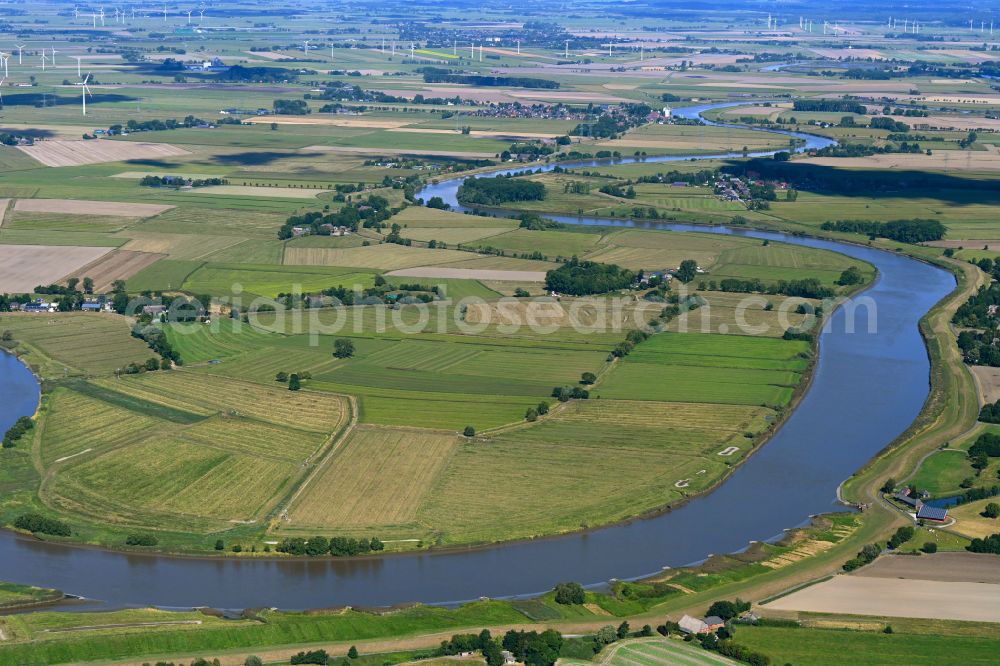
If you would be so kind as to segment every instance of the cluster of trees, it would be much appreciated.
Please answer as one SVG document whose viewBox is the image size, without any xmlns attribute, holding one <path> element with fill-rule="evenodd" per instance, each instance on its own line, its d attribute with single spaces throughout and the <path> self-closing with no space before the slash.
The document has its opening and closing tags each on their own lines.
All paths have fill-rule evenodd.
<svg viewBox="0 0 1000 666">
<path fill-rule="evenodd" d="M 1000 423 L 1000 399 L 996 402 L 991 404 L 989 403 L 985 404 L 981 409 L 978 420 L 982 422 L 995 424 Z"/>
<path fill-rule="evenodd" d="M 525 420 L 532 422 L 536 421 L 541 416 L 547 414 L 549 410 L 548 402 L 542 401 L 534 408 L 527 408 L 525 415 Z"/>
<path fill-rule="evenodd" d="M 947 229 L 940 221 L 934 219 L 914 218 L 912 219 L 902 219 L 883 222 L 868 220 L 844 220 L 824 222 L 821 226 L 822 230 L 849 233 L 867 234 L 871 239 L 880 237 L 907 243 L 919 243 L 943 239 Z"/>
<path fill-rule="evenodd" d="M 289 663 L 293 665 L 312 664 L 326 666 L 329 662 L 329 654 L 322 649 L 307 651 L 301 651 L 295 654 L 290 657 Z"/>
<path fill-rule="evenodd" d="M 500 176 L 492 178 L 478 178 L 472 177 L 465 180 L 457 191 L 457 199 L 464 204 L 474 204 L 492 206 L 513 202 L 536 201 L 544 200 L 546 193 L 546 187 L 541 183 L 535 182 L 521 178 Z"/>
<path fill-rule="evenodd" d="M 143 340 L 154 351 L 161 356 L 163 360 L 181 365 L 183 361 L 179 354 L 172 346 L 165 332 L 161 327 L 151 324 L 140 324 L 135 325 L 131 332 L 132 336 Z"/>
<path fill-rule="evenodd" d="M 635 281 L 635 273 L 614 264 L 606 264 L 589 261 L 581 261 L 575 256 L 561 266 L 546 273 L 546 288 L 557 293 L 578 296 L 605 293 L 616 290 L 628 288 Z"/>
<path fill-rule="evenodd" d="M 506 633 L 502 641 L 502 648 L 512 653 L 517 660 L 524 663 L 528 666 L 553 666 L 558 659 L 563 645 L 563 636 L 557 631 L 550 629 L 540 633 L 533 631 L 528 632 L 511 630 Z"/>
<path fill-rule="evenodd" d="M 830 112 L 853 113 L 860 115 L 866 114 L 866 107 L 860 102 L 855 100 L 841 99 L 802 99 L 793 101 L 793 108 L 795 111 L 812 112 Z"/>
<path fill-rule="evenodd" d="M 293 228 L 300 227 L 308 229 L 311 235 L 330 235 L 330 229 L 324 225 L 336 227 L 342 226 L 352 231 L 357 231 L 359 227 L 380 228 L 395 212 L 386 198 L 376 195 L 372 195 L 362 202 L 350 203 L 336 212 L 322 211 L 312 211 L 289 217 L 278 231 L 278 239 L 287 240 L 294 236 Z"/>
<path fill-rule="evenodd" d="M 218 73 L 217 77 L 220 81 L 233 82 L 244 82 L 267 83 L 289 82 L 297 80 L 300 71 L 281 67 L 273 67 L 233 65 L 224 71 Z"/>
<path fill-rule="evenodd" d="M 857 554 L 854 558 L 846 562 L 842 567 L 845 572 L 849 572 L 868 564 L 875 560 L 882 552 L 879 544 L 867 544 Z"/>
<path fill-rule="evenodd" d="M 553 389 L 551 396 L 562 402 L 566 402 L 571 399 L 589 399 L 589 391 L 579 386 L 558 386 Z"/>
<path fill-rule="evenodd" d="M 599 187 L 599 191 L 602 193 L 621 198 L 632 199 L 636 198 L 636 191 L 632 185 L 628 185 L 627 188 L 617 184 L 610 184 Z"/>
<path fill-rule="evenodd" d="M 279 115 L 292 116 L 305 116 L 312 112 L 307 102 L 303 99 L 276 99 L 273 103 L 274 112 Z"/>
<path fill-rule="evenodd" d="M 967 548 L 968 551 L 978 553 L 985 553 L 1000 554 L 1000 532 L 984 538 L 974 538 Z"/>
<path fill-rule="evenodd" d="M 573 582 L 564 582 L 556 585 L 554 589 L 554 597 L 556 602 L 563 605 L 581 605 L 585 603 L 585 590 L 579 583 Z"/>
<path fill-rule="evenodd" d="M 512 87 L 552 89 L 560 88 L 560 83 L 552 80 L 526 77 L 498 76 L 456 73 L 446 69 L 431 67 L 420 68 L 426 83 L 453 83 L 493 87 Z"/>
<path fill-rule="evenodd" d="M 368 539 L 359 539 L 344 537 L 335 537 L 328 539 L 322 536 L 315 536 L 308 539 L 302 538 L 290 538 L 282 540 L 276 547 L 276 551 L 297 556 L 322 556 L 328 554 L 334 556 L 352 556 L 381 551 L 385 548 L 382 541 L 375 536 Z"/>
<path fill-rule="evenodd" d="M 674 170 L 650 175 L 640 176 L 634 180 L 638 183 L 678 183 L 682 182 L 692 185 L 704 185 L 713 182 L 718 176 L 718 171 L 706 169 L 702 169 L 696 172 L 681 172 Z"/>
<path fill-rule="evenodd" d="M 15 146 L 22 142 L 22 141 L 30 145 L 34 144 L 34 139 L 32 137 L 19 135 L 6 132 L 0 132 L 0 144 L 10 146 Z"/>
<path fill-rule="evenodd" d="M 196 188 L 210 186 L 225 185 L 229 184 L 229 180 L 222 178 L 188 179 L 177 176 L 166 176 L 146 175 L 140 181 L 140 186 L 155 187 L 168 187 L 178 189 L 185 186 Z"/>
<path fill-rule="evenodd" d="M 46 517 L 36 513 L 27 513 L 19 516 L 14 521 L 13 526 L 17 529 L 43 534 L 57 536 L 70 536 L 71 532 L 70 528 L 67 524 L 57 520 Z"/>
<path fill-rule="evenodd" d="M 18 441 L 27 433 L 34 428 L 34 422 L 32 418 L 27 416 L 22 416 L 8 429 L 3 438 L 2 444 L 2 448 L 7 449 L 15 447 Z"/>
<path fill-rule="evenodd" d="M 959 333 L 957 340 L 958 346 L 963 355 L 963 360 L 969 365 L 981 365 L 993 367 L 1000 367 L 1000 348 L 993 344 L 994 332 L 988 329 L 985 333 L 969 330 L 964 330 Z"/>
<path fill-rule="evenodd" d="M 129 546 L 133 546 L 152 547 L 158 545 L 158 539 L 156 536 L 149 534 L 130 534 L 126 537 L 125 544 Z"/>
<path fill-rule="evenodd" d="M 904 526 L 897 529 L 897 530 L 890 538 L 887 543 L 887 547 L 890 549 L 896 549 L 914 537 L 915 531 L 912 526 Z"/>
<path fill-rule="evenodd" d="M 520 221 L 519 228 L 525 229 L 533 231 L 551 230 L 563 228 L 563 224 L 543 217 L 534 213 L 525 213 L 519 216 Z"/>
<path fill-rule="evenodd" d="M 864 280 L 863 276 L 859 268 L 855 266 L 851 266 L 843 271 L 835 283 L 841 286 L 849 286 L 862 283 Z"/>
<path fill-rule="evenodd" d="M 645 331 L 634 329 L 627 333 L 625 340 L 617 344 L 615 348 L 612 350 L 611 355 L 618 358 L 622 358 L 630 354 L 636 346 L 650 337 Z"/>
<path fill-rule="evenodd" d="M 976 294 L 971 297 L 957 309 L 952 321 L 957 327 L 992 328 L 997 315 L 990 315 L 990 306 L 997 306 L 1000 310 L 1000 281 L 993 281 L 990 285 L 979 288 Z M 994 275 L 995 280 L 1000 273 L 1000 262 L 995 263 L 987 258 L 979 263 L 980 268 Z"/>
<path fill-rule="evenodd" d="M 882 117 L 873 117 L 869 123 L 869 127 L 875 129 L 883 129 L 891 132 L 906 133 L 910 132 L 910 126 L 905 123 L 896 120 L 890 117 L 880 116 Z"/>
<path fill-rule="evenodd" d="M 144 363 L 131 362 L 121 369 L 122 374 L 140 374 L 153 371 L 162 370 L 169 370 L 172 368 L 170 360 L 164 358 L 159 360 L 152 356 Z"/>
</svg>

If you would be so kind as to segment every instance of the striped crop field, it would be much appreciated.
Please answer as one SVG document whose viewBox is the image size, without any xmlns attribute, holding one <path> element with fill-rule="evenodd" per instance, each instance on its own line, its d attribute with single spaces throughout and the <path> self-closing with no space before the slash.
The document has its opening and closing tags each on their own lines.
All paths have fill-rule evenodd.
<svg viewBox="0 0 1000 666">
<path fill-rule="evenodd" d="M 290 528 L 295 529 L 316 528 L 335 528 L 341 531 L 393 528 L 399 530 L 414 522 L 419 508 L 458 445 L 458 437 L 450 433 L 399 428 L 362 426 L 354 430 L 349 438 L 331 458 L 290 512 Z"/>
<path fill-rule="evenodd" d="M 185 371 L 161 371 L 123 378 L 82 382 L 58 387 L 49 398 L 41 432 L 39 456 L 48 473 L 38 494 L 44 503 L 79 519 L 124 527 L 177 530 L 200 533 L 230 529 L 237 524 L 262 520 L 312 465 L 346 421 L 347 414 L 341 399 L 332 395 L 267 386 Z"/>
<path fill-rule="evenodd" d="M 141 340 L 131 337 L 128 320 L 117 315 L 74 312 L 54 314 L 3 314 L 0 329 L 11 331 L 15 339 L 37 350 L 44 358 L 34 355 L 26 357 L 27 362 L 40 365 L 44 376 L 82 375 L 105 375 L 132 362 L 142 362 L 155 355 Z"/>
</svg>

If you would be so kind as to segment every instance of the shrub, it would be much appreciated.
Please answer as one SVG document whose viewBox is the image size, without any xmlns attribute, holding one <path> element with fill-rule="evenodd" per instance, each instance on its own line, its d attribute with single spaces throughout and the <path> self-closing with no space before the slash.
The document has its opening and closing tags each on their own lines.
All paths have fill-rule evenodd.
<svg viewBox="0 0 1000 666">
<path fill-rule="evenodd" d="M 38 534 L 44 534 L 56 536 L 70 536 L 71 531 L 68 525 L 60 521 L 48 518 L 36 513 L 27 513 L 16 518 L 13 524 L 15 528 L 32 532 Z"/>
<path fill-rule="evenodd" d="M 554 589 L 555 593 L 555 601 L 560 604 L 567 605 L 583 605 L 585 598 L 585 592 L 583 588 L 579 583 L 573 582 L 558 583 Z"/>
<path fill-rule="evenodd" d="M 146 534 L 131 534 L 127 536 L 125 543 L 130 546 L 139 546 L 150 547 L 158 545 L 158 538 L 152 535 Z"/>
</svg>

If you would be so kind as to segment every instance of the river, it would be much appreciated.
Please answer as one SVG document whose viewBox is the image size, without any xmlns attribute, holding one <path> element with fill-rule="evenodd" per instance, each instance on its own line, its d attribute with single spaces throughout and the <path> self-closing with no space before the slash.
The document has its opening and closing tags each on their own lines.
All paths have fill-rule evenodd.
<svg viewBox="0 0 1000 666">
<path fill-rule="evenodd" d="M 701 560 L 711 554 L 740 551 L 752 541 L 779 538 L 783 530 L 807 523 L 811 515 L 837 509 L 837 486 L 907 428 L 922 408 L 929 391 L 929 361 L 918 328 L 918 319 L 956 286 L 951 273 L 903 256 L 858 245 L 740 229 L 643 223 L 641 227 L 742 235 L 837 251 L 874 264 L 880 273 L 876 283 L 861 295 L 877 309 L 876 330 L 868 331 L 866 308 L 858 308 L 855 332 L 848 332 L 849 308 L 836 310 L 820 338 L 820 353 L 809 390 L 774 437 L 715 490 L 665 514 L 582 533 L 475 549 L 341 560 L 272 560 L 202 559 L 130 554 L 46 543 L 5 532 L 0 534 L 1 579 L 56 588 L 113 606 L 146 605 L 183 608 L 202 605 L 230 609 L 259 606 L 297 609 L 343 605 L 370 606 L 407 602 L 450 603 L 480 598 L 528 595 L 544 592 L 563 579 L 592 584 L 639 577 Z M 12 367 L 13 359 L 4 357 L 0 366 L 0 424 L 34 411 L 38 389 L 27 370 Z M 455 181 L 426 187 L 421 196 L 440 196 L 454 204 Z M 566 223 L 625 226 L 632 222 L 559 216 Z M 802 133 L 794 136 L 813 146 L 829 145 L 831 140 Z M 680 111 L 690 117 L 721 105 L 707 105 Z M 675 161 L 689 158 L 673 156 L 644 161 Z M 742 157 L 731 153 L 710 158 Z"/>
</svg>

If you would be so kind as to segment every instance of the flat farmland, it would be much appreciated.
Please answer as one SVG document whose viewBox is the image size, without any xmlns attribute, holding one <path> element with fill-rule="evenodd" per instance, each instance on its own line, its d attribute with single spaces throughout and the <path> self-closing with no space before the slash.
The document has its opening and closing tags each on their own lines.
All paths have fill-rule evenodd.
<svg viewBox="0 0 1000 666">
<path fill-rule="evenodd" d="M 245 294 L 274 298 L 280 293 L 292 293 L 296 286 L 304 293 L 316 292 L 332 287 L 343 286 L 347 288 L 373 286 L 374 273 L 335 267 L 316 266 L 312 267 L 268 265 L 209 263 L 196 270 L 184 279 L 183 288 L 189 292 L 199 294 L 226 295 L 237 293 L 236 285 Z"/>
<path fill-rule="evenodd" d="M 590 664 L 601 666 L 734 666 L 739 663 L 715 653 L 682 641 L 659 638 L 631 640 L 615 643 L 597 655 L 592 662 L 573 659 L 560 659 L 560 663 L 569 666 L 584 666 Z"/>
<path fill-rule="evenodd" d="M 39 455 L 47 471 L 38 495 L 48 506 L 109 527 L 135 527 L 200 533 L 230 529 L 237 523 L 260 520 L 289 490 L 346 420 L 347 414 L 340 397 L 264 386 L 224 378 L 177 371 L 164 371 L 114 380 L 80 383 L 56 389 L 43 424 Z"/>
<path fill-rule="evenodd" d="M 11 331 L 16 339 L 38 351 L 42 358 L 30 354 L 24 359 L 30 364 L 39 365 L 43 377 L 64 377 L 66 368 L 73 374 L 94 375 L 108 375 L 132 362 L 142 362 L 155 355 L 142 341 L 131 336 L 129 324 L 125 318 L 114 314 L 73 312 L 53 314 L 5 314 L 0 317 L 0 328 Z"/>
<path fill-rule="evenodd" d="M 68 167 L 109 162 L 117 162 L 130 160 L 155 159 L 178 156 L 187 154 L 186 150 L 169 144 L 138 142 L 87 141 L 83 140 L 77 141 L 51 140 L 37 143 L 31 146 L 18 146 L 19 149 L 42 164 L 49 167 Z"/>
<path fill-rule="evenodd" d="M 388 243 L 375 245 L 342 249 L 329 248 L 297 247 L 290 246 L 285 250 L 284 264 L 292 266 L 333 266 L 393 270 L 427 265 L 442 264 L 471 259 L 470 254 L 453 250 L 428 249 L 408 247 Z"/>
<path fill-rule="evenodd" d="M 403 527 L 414 522 L 417 510 L 459 444 L 455 434 L 420 430 L 363 426 L 356 428 L 292 507 L 289 517 L 292 529 L 323 528 L 341 530 L 352 530 Z"/>
<path fill-rule="evenodd" d="M 770 338 L 728 335 L 709 335 L 698 333 L 662 333 L 643 343 L 614 370 L 595 392 L 602 398 L 634 398 L 654 400 L 702 402 L 752 405 L 757 404 L 786 405 L 808 362 L 802 355 L 808 350 L 808 344 Z"/>
<path fill-rule="evenodd" d="M 31 213 L 41 213 L 71 215 L 115 216 L 129 218 L 142 218 L 157 215 L 173 207 L 168 205 L 109 201 L 100 201 L 73 199 L 18 199 L 14 207 L 14 212 Z"/>
<path fill-rule="evenodd" d="M 159 261 L 164 255 L 136 252 L 113 250 L 99 258 L 95 261 L 81 268 L 74 273 L 74 277 L 90 277 L 94 282 L 94 289 L 95 293 L 110 291 L 114 282 L 121 280 L 127 280 L 143 270 Z"/>
<path fill-rule="evenodd" d="M 110 250 L 106 247 L 45 246 L 41 245 L 0 245 L 0 293 L 33 293 L 35 286 L 51 284 L 94 261 Z"/>
</svg>

